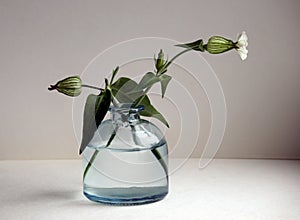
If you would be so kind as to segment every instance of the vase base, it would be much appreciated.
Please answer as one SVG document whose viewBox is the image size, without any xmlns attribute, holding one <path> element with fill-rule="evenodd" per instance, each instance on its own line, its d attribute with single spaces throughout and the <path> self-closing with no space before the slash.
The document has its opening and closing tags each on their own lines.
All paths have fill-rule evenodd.
<svg viewBox="0 0 300 220">
<path fill-rule="evenodd" d="M 91 201 L 109 205 L 126 206 L 147 204 L 159 201 L 163 199 L 168 193 L 167 187 L 132 187 L 130 188 L 107 188 L 99 190 L 92 188 L 88 188 L 90 189 L 85 188 L 83 194 Z M 126 194 L 123 193 L 126 192 Z"/>
</svg>

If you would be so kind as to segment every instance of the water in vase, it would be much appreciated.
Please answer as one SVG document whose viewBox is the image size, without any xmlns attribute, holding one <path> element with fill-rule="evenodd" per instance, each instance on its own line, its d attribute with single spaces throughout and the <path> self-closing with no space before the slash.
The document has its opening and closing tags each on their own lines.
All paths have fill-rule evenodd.
<svg viewBox="0 0 300 220">
<path fill-rule="evenodd" d="M 127 146 L 123 149 L 118 146 L 111 145 L 107 149 L 104 146 L 95 148 L 93 147 L 87 147 L 84 153 L 84 168 L 85 172 L 84 177 L 84 193 L 86 197 L 93 201 L 104 203 L 122 205 L 128 205 L 143 204 L 157 201 L 162 199 L 168 194 L 167 155 L 167 144 L 164 142 L 158 145 L 147 148 L 142 148 L 138 145 Z M 88 164 L 92 157 L 95 158 L 92 163 Z"/>
</svg>

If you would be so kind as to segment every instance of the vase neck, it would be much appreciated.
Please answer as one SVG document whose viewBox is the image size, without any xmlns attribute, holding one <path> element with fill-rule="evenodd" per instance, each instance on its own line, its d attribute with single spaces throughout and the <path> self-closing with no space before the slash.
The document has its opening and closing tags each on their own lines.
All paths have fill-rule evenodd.
<svg viewBox="0 0 300 220">
<path fill-rule="evenodd" d="M 144 108 L 143 106 L 134 107 L 133 108 L 131 103 L 121 103 L 123 104 L 119 104 L 116 106 L 111 106 L 109 112 L 110 110 L 111 115 L 111 119 L 113 123 L 119 126 L 128 127 L 126 126 L 138 124 L 137 123 L 140 121 L 140 116 L 139 112 L 145 109 Z"/>
</svg>

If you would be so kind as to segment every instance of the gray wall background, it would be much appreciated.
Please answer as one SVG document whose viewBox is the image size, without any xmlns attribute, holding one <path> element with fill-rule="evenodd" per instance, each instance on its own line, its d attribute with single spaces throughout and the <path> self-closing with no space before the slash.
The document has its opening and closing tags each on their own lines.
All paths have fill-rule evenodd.
<svg viewBox="0 0 300 220">
<path fill-rule="evenodd" d="M 93 57 L 105 49 L 119 42 L 139 37 L 164 37 L 184 42 L 200 38 L 207 40 L 210 36 L 217 34 L 235 39 L 237 33 L 246 30 L 249 37 L 249 56 L 245 62 L 241 62 L 237 54 L 233 52 L 223 56 L 204 55 L 220 79 L 226 99 L 228 114 L 225 136 L 216 157 L 221 158 L 281 158 L 300 159 L 300 101 L 299 86 L 300 82 L 299 41 L 300 2 L 296 0 L 266 0 L 190 1 L 129 1 L 27 0 L 0 0 L 0 74 L 1 79 L 0 138 L 0 159 L 32 159 L 77 158 L 78 144 L 74 134 L 72 120 L 72 99 L 48 92 L 48 85 L 68 75 L 80 74 Z M 199 157 L 205 144 L 205 137 L 193 153 L 192 157 Z M 177 131 L 169 130 L 166 134 L 171 147 L 176 141 L 174 135 Z M 176 124 L 168 110 L 158 103 L 158 107 Z M 202 135 L 207 136 L 209 129 L 209 124 L 204 123 Z M 178 152 L 173 157 L 180 157 L 182 153 Z M 208 103 L 200 98 L 198 103 Z M 205 118 L 207 113 L 203 111 L 201 117 Z"/>
</svg>

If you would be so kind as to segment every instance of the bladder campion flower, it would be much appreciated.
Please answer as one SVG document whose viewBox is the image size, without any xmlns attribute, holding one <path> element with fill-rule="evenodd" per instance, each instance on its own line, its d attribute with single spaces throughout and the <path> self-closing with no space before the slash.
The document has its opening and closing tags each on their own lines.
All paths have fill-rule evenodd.
<svg viewBox="0 0 300 220">
<path fill-rule="evenodd" d="M 245 60 L 247 57 L 248 51 L 246 47 L 248 46 L 248 38 L 245 31 L 243 31 L 238 37 L 237 42 L 234 42 L 231 40 L 221 36 L 214 36 L 210 37 L 207 43 L 208 44 L 203 44 L 203 40 L 201 39 L 190 43 L 175 45 L 182 47 L 187 48 L 187 50 L 194 50 L 204 52 L 205 50 L 210 53 L 213 54 L 220 54 L 229 51 L 233 49 L 236 49 L 242 60 Z"/>
<path fill-rule="evenodd" d="M 59 92 L 72 97 L 78 96 L 81 94 L 82 82 L 80 77 L 78 76 L 73 76 L 69 77 L 59 81 L 54 85 L 50 85 L 50 86 L 48 89 L 49 91 L 56 90 Z"/>
<path fill-rule="evenodd" d="M 217 54 L 225 52 L 230 50 L 236 47 L 233 41 L 220 36 L 214 36 L 210 38 L 209 38 L 208 42 L 206 46 L 206 50 L 210 53 L 213 54 Z"/>
</svg>

